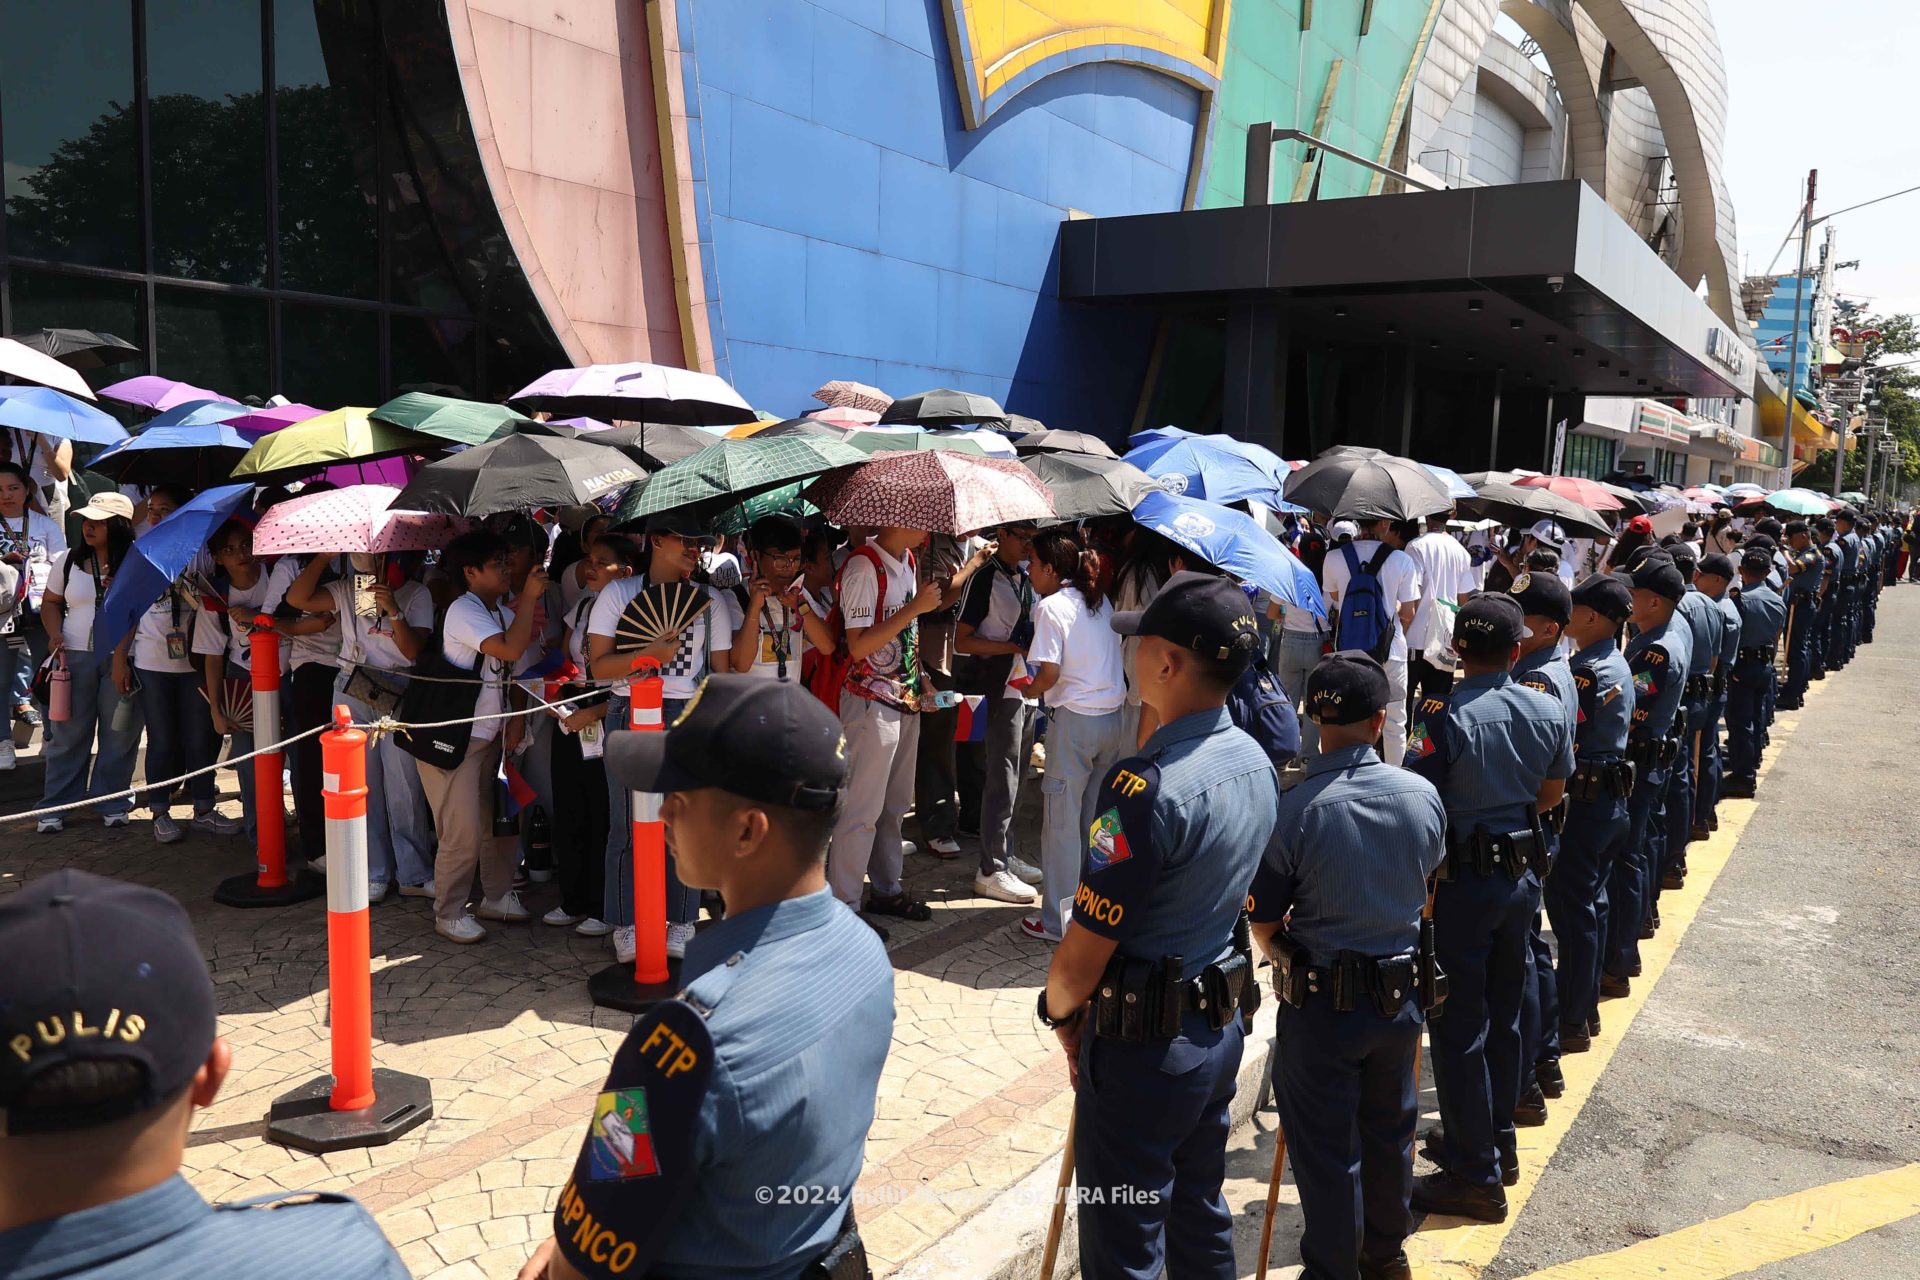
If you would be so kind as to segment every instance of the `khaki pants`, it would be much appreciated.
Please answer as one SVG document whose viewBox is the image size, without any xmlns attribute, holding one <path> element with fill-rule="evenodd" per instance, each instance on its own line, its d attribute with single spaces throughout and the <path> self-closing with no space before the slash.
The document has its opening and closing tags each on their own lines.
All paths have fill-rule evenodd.
<svg viewBox="0 0 1920 1280">
<path fill-rule="evenodd" d="M 518 846 L 514 837 L 493 837 L 491 823 L 495 800 L 492 792 L 501 756 L 501 744 L 498 739 L 470 743 L 462 762 L 452 771 L 418 761 L 422 789 L 433 815 L 438 841 L 434 862 L 436 919 L 450 924 L 465 914 L 477 868 L 485 899 L 497 899 L 509 892 Z"/>
</svg>

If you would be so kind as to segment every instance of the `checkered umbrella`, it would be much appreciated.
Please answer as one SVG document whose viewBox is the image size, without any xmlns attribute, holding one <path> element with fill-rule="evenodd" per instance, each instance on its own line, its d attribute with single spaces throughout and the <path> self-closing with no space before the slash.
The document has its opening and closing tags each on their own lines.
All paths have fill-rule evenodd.
<svg viewBox="0 0 1920 1280">
<path fill-rule="evenodd" d="M 822 477 L 804 492 L 835 524 L 910 528 L 954 535 L 1021 521 L 1052 522 L 1056 513 L 1051 493 L 1035 475 L 1017 462 L 944 450 L 886 452 L 859 467 Z"/>
<path fill-rule="evenodd" d="M 834 380 L 825 384 L 813 393 L 813 397 L 832 408 L 851 408 L 876 414 L 884 412 L 893 402 L 893 398 L 883 391 L 869 385 L 847 380 Z"/>
</svg>

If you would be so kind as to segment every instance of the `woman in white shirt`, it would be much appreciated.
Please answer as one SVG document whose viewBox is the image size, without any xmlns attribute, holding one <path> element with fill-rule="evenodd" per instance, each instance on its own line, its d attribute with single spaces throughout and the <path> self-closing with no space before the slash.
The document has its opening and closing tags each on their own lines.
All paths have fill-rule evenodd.
<svg viewBox="0 0 1920 1280">
<path fill-rule="evenodd" d="M 229 681 L 251 681 L 253 621 L 269 609 L 271 585 L 267 568 L 252 555 L 252 525 L 234 518 L 221 525 L 208 540 L 208 549 L 218 573 L 226 582 L 226 611 L 198 617 L 192 635 L 191 652 L 204 662 L 206 687 L 211 695 Z M 218 752 L 218 739 L 231 734 L 229 761 L 255 750 L 256 731 L 233 724 L 214 705 L 210 715 Z M 246 760 L 233 766 L 242 802 L 244 832 L 252 840 L 257 831 L 254 762 Z M 280 649 L 283 674 L 286 662 L 286 647 Z M 271 802 L 285 803 L 278 794 Z"/>
<path fill-rule="evenodd" d="M 49 719 L 42 807 L 66 804 L 125 790 L 130 784 L 141 735 L 137 706 L 128 706 L 126 728 L 115 728 L 116 713 L 132 692 L 131 682 L 116 683 L 111 651 L 96 652 L 94 637 L 96 610 L 133 541 L 131 503 L 122 495 L 106 492 L 75 513 L 83 519 L 84 546 L 54 557 L 41 604 L 41 616 L 53 650 L 61 654 L 70 676 L 70 717 L 62 722 Z M 132 799 L 124 796 L 97 805 L 107 827 L 126 826 Z M 39 820 L 39 832 L 62 831 L 64 820 L 56 814 Z"/>
<path fill-rule="evenodd" d="M 1048 714 L 1046 770 L 1042 785 L 1044 811 L 1041 844 L 1043 882 L 1041 914 L 1024 919 L 1020 928 L 1029 936 L 1057 943 L 1064 929 L 1060 901 L 1071 897 L 1078 883 L 1093 807 L 1106 774 L 1129 752 L 1122 709 L 1127 693 L 1121 639 L 1111 628 L 1112 607 L 1100 592 L 1100 558 L 1065 531 L 1048 531 L 1034 540 L 1029 570 L 1034 589 L 1042 598 L 1034 616 L 1034 635 L 1025 660 L 1034 674 L 1028 693 L 1042 698 Z"/>
<path fill-rule="evenodd" d="M 14 566 L 20 577 L 20 605 L 13 614 L 10 629 L 0 636 L 5 646 L 0 655 L 0 693 L 12 697 L 13 717 L 38 726 L 42 720 L 28 697 L 32 675 L 48 652 L 48 637 L 39 615 L 52 557 L 68 549 L 61 523 L 32 508 L 32 499 L 37 490 L 27 472 L 17 463 L 0 461 L 0 558 Z M 11 734 L 0 735 L 0 772 L 15 766 Z"/>
</svg>

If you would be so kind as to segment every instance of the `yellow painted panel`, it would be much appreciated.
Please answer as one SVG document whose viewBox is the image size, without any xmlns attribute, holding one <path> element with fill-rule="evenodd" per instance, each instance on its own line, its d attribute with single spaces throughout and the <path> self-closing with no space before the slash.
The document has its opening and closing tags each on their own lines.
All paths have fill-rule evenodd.
<svg viewBox="0 0 1920 1280">
<path fill-rule="evenodd" d="M 950 16 L 965 40 L 970 64 L 957 68 L 974 110 L 1038 62 L 1107 44 L 1151 49 L 1164 54 L 1179 68 L 1191 72 L 1196 82 L 1216 80 L 1231 0 L 946 0 L 952 7 Z"/>
</svg>

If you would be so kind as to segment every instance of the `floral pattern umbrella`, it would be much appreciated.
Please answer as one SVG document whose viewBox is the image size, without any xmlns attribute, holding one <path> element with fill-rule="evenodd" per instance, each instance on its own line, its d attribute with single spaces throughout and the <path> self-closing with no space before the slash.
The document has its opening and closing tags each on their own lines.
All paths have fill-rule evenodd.
<svg viewBox="0 0 1920 1280">
<path fill-rule="evenodd" d="M 269 508 L 253 531 L 255 555 L 335 553 L 371 553 L 439 548 L 470 526 L 470 522 L 450 515 L 391 509 L 399 488 L 375 484 L 361 484 L 293 498 Z"/>
<path fill-rule="evenodd" d="M 1019 521 L 1052 522 L 1056 513 L 1050 490 L 1030 471 L 1017 462 L 944 450 L 889 451 L 858 467 L 824 476 L 804 492 L 834 524 L 913 528 L 955 536 Z"/>
<path fill-rule="evenodd" d="M 893 402 L 893 398 L 879 389 L 866 384 L 847 380 L 834 380 L 825 384 L 813 393 L 813 397 L 829 407 L 854 409 L 871 412 L 876 415 L 885 411 Z"/>
</svg>

